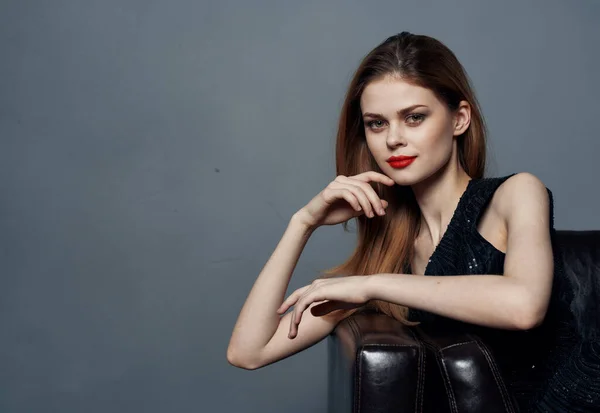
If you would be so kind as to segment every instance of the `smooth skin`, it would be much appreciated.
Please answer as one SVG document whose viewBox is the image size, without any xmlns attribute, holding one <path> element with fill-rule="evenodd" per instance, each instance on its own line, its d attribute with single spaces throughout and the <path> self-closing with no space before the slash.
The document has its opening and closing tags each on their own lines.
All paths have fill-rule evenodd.
<svg viewBox="0 0 600 413">
<path fill-rule="evenodd" d="M 277 311 L 281 314 L 294 305 L 289 328 L 289 338 L 295 338 L 305 310 L 310 306 L 312 315 L 323 315 L 340 308 L 346 308 L 348 304 L 359 305 L 373 299 L 386 301 L 432 312 L 444 316 L 475 324 L 504 329 L 527 330 L 537 326 L 543 321 L 547 308 L 552 283 L 553 265 L 548 219 L 549 213 L 548 195 L 544 185 L 534 176 L 528 173 L 520 173 L 510 178 L 501 185 L 506 198 L 498 198 L 498 206 L 506 215 L 508 226 L 508 240 L 504 276 L 496 274 L 416 277 L 410 274 L 379 274 L 318 280 L 293 292 Z"/>
<path fill-rule="evenodd" d="M 234 366 L 250 370 L 256 369 L 290 356 L 315 344 L 331 333 L 335 327 L 346 315 L 343 311 L 332 311 L 322 316 L 312 315 L 309 311 L 304 317 L 302 331 L 294 336 L 294 340 L 290 340 L 288 333 L 293 317 L 292 313 L 281 315 L 277 313 L 277 308 L 282 304 L 293 270 L 306 243 L 314 231 L 321 225 L 335 225 L 365 213 L 368 217 L 373 218 L 384 214 L 379 208 L 386 208 L 388 204 L 386 200 L 380 200 L 368 182 L 380 182 L 387 185 L 396 185 L 392 179 L 380 173 L 369 171 L 352 177 L 338 176 L 330 183 L 304 207 L 293 215 L 280 241 L 255 282 L 242 308 L 231 337 L 227 352 L 227 361 Z M 348 306 L 347 302 L 339 305 Z"/>
<path fill-rule="evenodd" d="M 463 101 L 454 114 L 428 90 L 393 77 L 387 77 L 368 84 L 361 98 L 367 144 L 383 174 L 371 171 L 352 177 L 338 177 L 293 216 L 279 244 L 258 277 L 240 313 L 229 344 L 227 356 L 230 364 L 247 369 L 256 369 L 287 357 L 315 344 L 327 336 L 346 314 L 339 309 L 358 307 L 373 298 L 427 311 L 471 323 L 507 329 L 529 329 L 541 323 L 546 313 L 552 283 L 553 263 L 549 229 L 549 198 L 544 184 L 536 176 L 525 172 L 514 175 L 499 186 L 478 226 L 479 233 L 505 253 L 505 275 L 418 276 L 407 274 L 380 274 L 349 276 L 316 281 L 295 291 L 284 300 L 291 275 L 299 257 L 312 232 L 321 225 L 335 225 L 363 213 L 375 220 L 387 202 L 378 198 L 368 183 L 371 179 L 390 185 L 411 185 L 422 213 L 421 232 L 415 243 L 414 274 L 422 274 L 426 262 L 444 233 L 470 178 L 458 163 L 456 138 L 468 128 L 470 120 L 470 105 Z M 418 157 L 405 169 L 393 169 L 385 160 L 392 155 L 409 155 Z"/>
</svg>

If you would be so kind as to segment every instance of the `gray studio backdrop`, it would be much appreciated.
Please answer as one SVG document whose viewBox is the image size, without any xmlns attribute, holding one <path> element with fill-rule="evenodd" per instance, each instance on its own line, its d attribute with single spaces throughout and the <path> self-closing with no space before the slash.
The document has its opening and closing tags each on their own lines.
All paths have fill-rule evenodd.
<svg viewBox="0 0 600 413">
<path fill-rule="evenodd" d="M 600 229 L 598 184 L 600 140 L 598 136 L 600 40 L 600 1 L 311 1 L 59 0 L 49 1 L 1 0 L 0 11 L 0 413 L 261 412 L 326 412 L 326 342 L 263 369 L 248 372 L 228 365 L 226 349 L 235 320 L 254 281 L 282 235 L 290 217 L 334 178 L 333 147 L 337 116 L 350 75 L 364 55 L 386 37 L 404 30 L 436 36 L 454 50 L 472 78 L 490 128 L 490 175 L 527 171 L 537 174 L 555 194 L 557 229 Z M 319 270 L 341 263 L 353 249 L 356 235 L 337 226 L 320 228 L 309 241 L 295 271 L 288 293 L 310 282 Z"/>
</svg>

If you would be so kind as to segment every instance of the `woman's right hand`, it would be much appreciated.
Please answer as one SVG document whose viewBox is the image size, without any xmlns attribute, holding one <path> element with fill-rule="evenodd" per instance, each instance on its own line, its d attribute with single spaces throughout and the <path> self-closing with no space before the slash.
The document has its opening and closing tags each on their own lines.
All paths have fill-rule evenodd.
<svg viewBox="0 0 600 413">
<path fill-rule="evenodd" d="M 300 219 L 312 229 L 322 225 L 333 225 L 338 224 L 365 213 L 371 218 L 376 214 L 384 216 L 388 202 L 378 197 L 374 189 L 368 182 L 375 181 L 391 186 L 395 184 L 394 180 L 383 174 L 373 171 L 368 171 L 357 175 L 348 177 L 342 175 L 338 176 L 297 213 Z"/>
</svg>

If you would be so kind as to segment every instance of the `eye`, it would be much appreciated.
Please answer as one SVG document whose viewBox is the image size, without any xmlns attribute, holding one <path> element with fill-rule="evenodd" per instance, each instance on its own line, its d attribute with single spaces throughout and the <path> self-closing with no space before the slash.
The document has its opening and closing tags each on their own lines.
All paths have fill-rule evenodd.
<svg viewBox="0 0 600 413">
<path fill-rule="evenodd" d="M 381 120 L 373 120 L 366 123 L 370 130 L 376 130 L 380 129 L 383 125 L 384 122 Z"/>
<path fill-rule="evenodd" d="M 410 124 L 416 124 L 420 123 L 424 120 L 426 116 L 423 114 L 419 113 L 415 113 L 410 115 L 405 119 L 416 119 L 416 121 L 414 122 L 407 122 Z"/>
</svg>

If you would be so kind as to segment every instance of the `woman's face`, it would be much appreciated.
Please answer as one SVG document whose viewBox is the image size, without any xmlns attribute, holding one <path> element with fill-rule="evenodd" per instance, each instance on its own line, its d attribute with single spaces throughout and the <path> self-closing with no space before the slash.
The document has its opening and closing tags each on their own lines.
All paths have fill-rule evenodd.
<svg viewBox="0 0 600 413">
<path fill-rule="evenodd" d="M 461 134 L 468 128 L 470 117 L 470 106 L 463 100 L 455 115 L 428 89 L 413 85 L 394 77 L 386 77 L 368 84 L 363 92 L 360 102 L 368 148 L 382 171 L 400 185 L 410 185 L 425 179 L 432 175 L 448 163 L 456 150 L 453 137 Z M 417 156 L 410 165 L 399 169 L 393 168 L 387 161 L 389 156 Z"/>
</svg>

